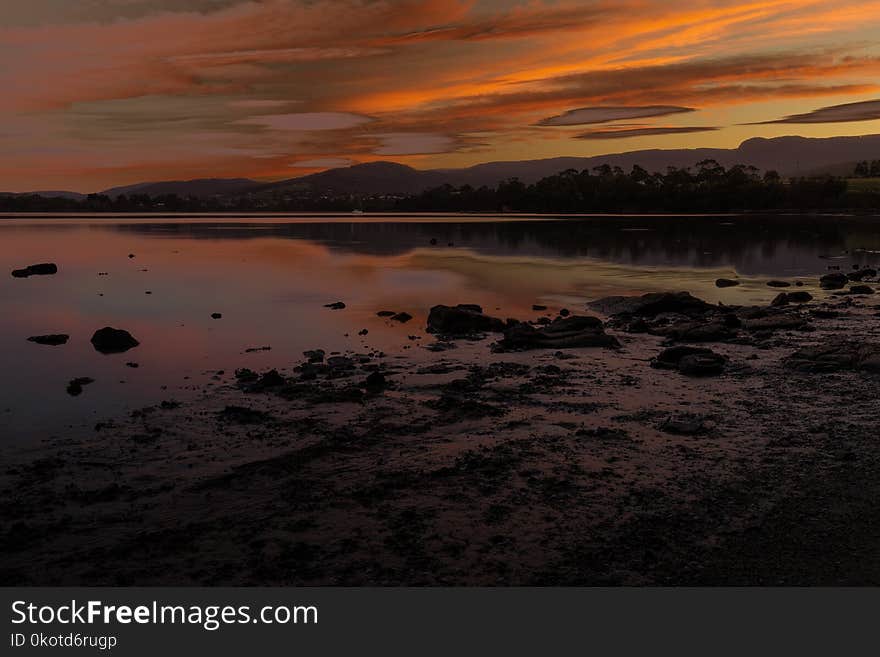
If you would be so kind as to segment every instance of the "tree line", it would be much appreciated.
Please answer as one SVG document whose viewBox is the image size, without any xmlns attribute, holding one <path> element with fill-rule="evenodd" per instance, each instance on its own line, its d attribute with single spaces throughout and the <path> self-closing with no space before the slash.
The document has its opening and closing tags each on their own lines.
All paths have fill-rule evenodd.
<svg viewBox="0 0 880 657">
<path fill-rule="evenodd" d="M 445 185 L 410 195 L 357 195 L 305 190 L 267 195 L 247 195 L 206 199 L 173 195 L 156 196 L 136 195 L 112 197 L 93 193 L 84 199 L 49 198 L 33 195 L 0 197 L 0 212 L 214 212 L 237 211 L 392 211 L 584 213 L 615 212 L 681 212 L 843 209 L 880 209 L 880 192 L 849 189 L 845 178 L 828 176 L 784 179 L 774 171 L 761 172 L 753 166 L 738 165 L 727 168 L 712 160 L 705 160 L 693 168 L 670 168 L 664 173 L 651 173 L 637 165 L 630 172 L 606 165 L 587 170 L 570 169 L 528 185 L 515 178 L 502 181 L 498 185 L 477 187 Z"/>
</svg>

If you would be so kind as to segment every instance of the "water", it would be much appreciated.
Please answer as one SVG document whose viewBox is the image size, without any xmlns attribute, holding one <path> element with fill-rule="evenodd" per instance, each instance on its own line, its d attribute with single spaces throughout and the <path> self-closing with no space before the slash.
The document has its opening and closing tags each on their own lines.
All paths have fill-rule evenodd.
<svg viewBox="0 0 880 657">
<path fill-rule="evenodd" d="M 765 286 L 767 279 L 804 277 L 810 289 L 830 265 L 846 269 L 880 263 L 880 218 L 840 216 L 554 217 L 464 216 L 376 217 L 337 216 L 161 217 L 0 217 L 0 263 L 8 273 L 0 278 L 0 365 L 0 435 L 6 445 L 24 445 L 89 427 L 113 415 L 168 399 L 187 399 L 206 385 L 219 384 L 211 376 L 223 369 L 227 378 L 237 367 L 290 369 L 307 349 L 367 351 L 372 349 L 427 358 L 436 357 L 418 346 L 431 339 L 423 331 L 427 312 L 434 304 L 477 303 L 500 317 L 533 318 L 532 303 L 582 310 L 585 301 L 607 295 L 683 289 L 714 303 L 767 303 L 778 291 Z M 142 345 L 126 354 L 103 356 L 88 342 L 94 331 L 106 325 L 127 329 Z M 58 275 L 15 280 L 10 270 L 46 260 L 59 264 Z M 72 338 L 66 346 L 50 347 L 26 342 L 29 335 L 66 332 Z M 96 379 L 78 398 L 66 394 L 67 381 L 84 375 Z M 404 325 L 376 317 L 377 310 L 408 311 L 415 319 Z M 744 285 L 719 291 L 715 278 L 740 276 Z M 348 307 L 335 312 L 322 306 L 341 299 Z M 273 350 L 247 353 L 246 349 L 264 346 Z"/>
</svg>

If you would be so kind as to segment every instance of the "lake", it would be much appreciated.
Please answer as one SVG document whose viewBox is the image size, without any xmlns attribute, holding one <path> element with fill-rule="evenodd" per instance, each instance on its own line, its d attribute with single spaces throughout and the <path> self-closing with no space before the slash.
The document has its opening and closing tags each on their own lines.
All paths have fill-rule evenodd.
<svg viewBox="0 0 880 657">
<path fill-rule="evenodd" d="M 880 264 L 880 218 L 847 216 L 581 216 L 577 217 L 278 215 L 244 216 L 117 216 L 0 216 L 0 262 L 7 271 L 0 284 L 0 358 L 4 373 L 0 391 L 0 434 L 6 445 L 26 446 L 88 428 L 111 416 L 165 400 L 181 400 L 228 379 L 236 368 L 293 368 L 307 349 L 416 355 L 431 338 L 423 332 L 427 311 L 435 304 L 477 303 L 499 317 L 536 318 L 533 303 L 583 312 L 585 301 L 609 295 L 684 289 L 708 301 L 735 304 L 767 303 L 779 291 L 765 286 L 769 278 L 803 279 L 808 290 L 830 269 Z M 125 354 L 101 355 L 89 343 L 94 331 L 105 326 L 127 329 L 142 343 Z M 12 278 L 9 271 L 38 262 L 57 262 L 58 275 Z M 27 342 L 29 335 L 69 333 L 69 344 L 52 347 Z M 67 382 L 80 376 L 96 379 L 77 397 L 66 394 Z M 381 310 L 406 311 L 414 317 L 406 325 L 376 316 Z M 713 283 L 717 277 L 740 277 L 742 286 L 718 290 Z M 324 307 L 337 300 L 347 304 L 342 311 Z"/>
</svg>

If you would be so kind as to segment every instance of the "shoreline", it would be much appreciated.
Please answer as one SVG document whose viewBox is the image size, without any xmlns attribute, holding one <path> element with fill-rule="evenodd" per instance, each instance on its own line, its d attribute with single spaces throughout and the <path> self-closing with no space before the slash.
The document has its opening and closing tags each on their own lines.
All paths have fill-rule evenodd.
<svg viewBox="0 0 880 657">
<path fill-rule="evenodd" d="M 344 354 L 344 360 L 277 364 L 277 376 L 224 373 L 217 385 L 184 404 L 170 400 L 99 422 L 95 429 L 45 446 L 43 454 L 8 462 L 0 476 L 6 531 L 0 536 L 4 558 L 0 578 L 4 584 L 237 585 L 878 584 L 875 492 L 880 492 L 880 448 L 875 437 L 878 374 L 845 365 L 830 372 L 792 366 L 792 356 L 816 345 L 856 344 L 878 349 L 880 310 L 876 297 L 822 294 L 806 304 L 661 313 L 648 319 L 647 333 L 627 315 L 600 315 L 619 348 L 586 347 L 494 352 L 498 333 L 453 340 L 456 347 L 430 353 L 430 362 L 400 354 Z M 722 374 L 696 378 L 650 365 L 667 346 L 681 344 L 710 349 L 726 358 Z M 720 311 L 741 318 L 740 326 L 717 335 L 705 335 Z"/>
</svg>

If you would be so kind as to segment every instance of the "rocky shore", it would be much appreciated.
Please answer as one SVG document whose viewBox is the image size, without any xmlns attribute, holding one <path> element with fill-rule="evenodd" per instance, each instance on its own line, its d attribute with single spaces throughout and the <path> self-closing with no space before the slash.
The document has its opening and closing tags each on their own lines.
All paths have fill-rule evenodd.
<svg viewBox="0 0 880 657">
<path fill-rule="evenodd" d="M 318 344 L 299 361 L 262 371 L 215 372 L 217 384 L 184 404 L 171 399 L 98 423 L 88 435 L 72 435 L 32 453 L 3 457 L 0 581 L 4 584 L 206 585 L 880 584 L 880 510 L 880 451 L 877 392 L 880 381 L 880 296 L 873 295 L 877 272 L 860 272 L 780 293 L 768 307 L 714 306 L 683 292 L 600 299 L 581 309 L 534 310 L 540 316 L 523 321 L 494 317 L 476 305 L 434 306 L 428 318 L 429 341 L 412 354 L 329 353 Z M 137 340 L 107 327 L 94 348 L 119 351 Z M 391 322 L 412 319 L 409 314 L 382 310 Z M 59 336 L 35 336 L 38 343 L 63 344 Z M 343 301 L 327 306 L 342 312 Z"/>
</svg>

